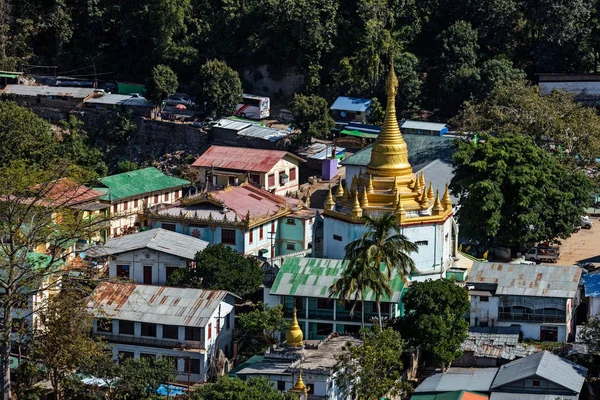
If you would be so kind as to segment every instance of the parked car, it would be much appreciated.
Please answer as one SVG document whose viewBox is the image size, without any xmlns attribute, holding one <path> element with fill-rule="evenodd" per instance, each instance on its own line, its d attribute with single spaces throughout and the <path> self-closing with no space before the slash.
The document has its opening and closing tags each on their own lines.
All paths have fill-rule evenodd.
<svg viewBox="0 0 600 400">
<path fill-rule="evenodd" d="M 592 220 L 590 220 L 588 216 L 581 216 L 581 227 L 584 229 L 591 229 L 593 225 L 594 224 Z"/>
<path fill-rule="evenodd" d="M 170 98 L 166 100 L 165 99 L 165 104 L 169 106 L 176 106 L 180 104 L 189 107 L 195 104 L 192 101 L 180 96 L 174 96 Z"/>
<path fill-rule="evenodd" d="M 556 263 L 560 257 L 560 247 L 546 247 L 538 246 L 530 249 L 528 251 L 525 255 L 526 260 L 538 263 L 545 262 Z"/>
</svg>

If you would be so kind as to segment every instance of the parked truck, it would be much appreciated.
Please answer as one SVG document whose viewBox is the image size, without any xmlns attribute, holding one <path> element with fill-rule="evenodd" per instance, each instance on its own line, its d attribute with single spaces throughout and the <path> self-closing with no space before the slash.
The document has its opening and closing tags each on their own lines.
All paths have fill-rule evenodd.
<svg viewBox="0 0 600 400">
<path fill-rule="evenodd" d="M 525 255 L 526 260 L 538 263 L 545 262 L 552 263 L 556 263 L 560 257 L 560 247 L 547 247 L 537 246 L 528 250 L 528 251 Z"/>
</svg>

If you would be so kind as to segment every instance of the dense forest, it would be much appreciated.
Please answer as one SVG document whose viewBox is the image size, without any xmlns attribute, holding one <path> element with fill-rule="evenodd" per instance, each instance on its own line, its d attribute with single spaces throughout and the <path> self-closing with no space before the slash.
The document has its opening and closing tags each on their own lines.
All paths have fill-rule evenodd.
<svg viewBox="0 0 600 400">
<path fill-rule="evenodd" d="M 419 107 L 440 109 L 446 115 L 453 115 L 464 100 L 482 95 L 498 82 L 524 74 L 532 80 L 538 72 L 588 72 L 597 70 L 600 45 L 600 1 L 595 0 L 132 0 L 0 0 L 0 69 L 16 70 L 28 65 L 58 65 L 58 71 L 75 76 L 91 76 L 90 65 L 94 65 L 99 79 L 143 82 L 154 65 L 169 65 L 177 74 L 182 85 L 191 82 L 202 64 L 211 59 L 220 59 L 236 70 L 266 65 L 272 76 L 283 76 L 290 71 L 304 76 L 303 92 L 330 98 L 338 95 L 381 96 L 386 65 L 392 55 L 400 82 L 399 108 L 407 109 Z"/>
</svg>

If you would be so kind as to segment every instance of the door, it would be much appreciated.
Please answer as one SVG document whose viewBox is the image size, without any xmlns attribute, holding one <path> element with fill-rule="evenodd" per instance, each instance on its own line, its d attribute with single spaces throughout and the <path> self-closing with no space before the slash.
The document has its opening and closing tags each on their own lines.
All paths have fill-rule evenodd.
<svg viewBox="0 0 600 400">
<path fill-rule="evenodd" d="M 558 327 L 552 326 L 541 326 L 540 329 L 540 339 L 541 341 L 552 342 L 557 342 L 558 340 Z"/>
<path fill-rule="evenodd" d="M 146 284 L 152 284 L 152 266 L 144 266 L 143 269 L 143 283 Z"/>
</svg>

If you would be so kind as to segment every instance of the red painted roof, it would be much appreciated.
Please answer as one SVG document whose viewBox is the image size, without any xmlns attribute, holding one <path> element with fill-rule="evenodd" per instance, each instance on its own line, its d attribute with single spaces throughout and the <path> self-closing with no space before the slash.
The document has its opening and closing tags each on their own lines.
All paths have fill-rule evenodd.
<svg viewBox="0 0 600 400">
<path fill-rule="evenodd" d="M 199 167 L 210 167 L 234 170 L 239 170 L 265 173 L 270 171 L 281 159 L 288 155 L 300 161 L 304 161 L 301 158 L 285 151 L 244 148 L 239 147 L 217 146 L 213 145 L 192 164 L 192 166 Z"/>
<path fill-rule="evenodd" d="M 32 189 L 41 191 L 40 195 L 48 202 L 56 206 L 71 206 L 91 201 L 97 201 L 104 193 L 91 189 L 68 178 L 62 178 L 52 183 L 41 185 L 35 185 Z"/>
<path fill-rule="evenodd" d="M 245 218 L 248 212 L 253 218 L 260 217 L 271 216 L 277 213 L 281 208 L 285 208 L 286 204 L 292 207 L 298 204 L 298 200 L 273 194 L 265 190 L 253 186 L 249 184 L 245 184 L 210 193 L 210 196 L 223 202 L 224 206 L 232 210 L 241 218 Z"/>
</svg>

